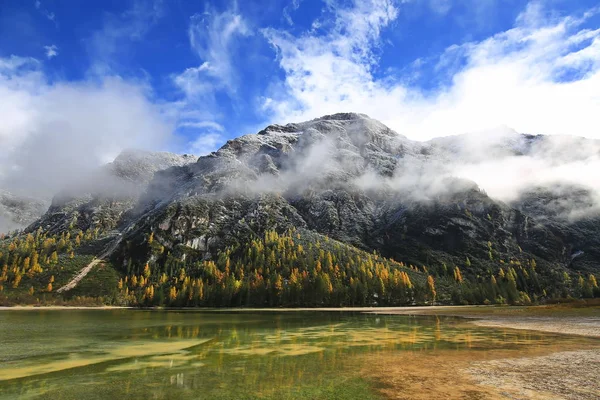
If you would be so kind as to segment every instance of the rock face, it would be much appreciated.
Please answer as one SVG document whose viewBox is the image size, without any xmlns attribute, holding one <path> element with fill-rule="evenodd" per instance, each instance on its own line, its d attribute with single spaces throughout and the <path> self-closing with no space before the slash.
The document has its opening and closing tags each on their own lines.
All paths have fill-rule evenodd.
<svg viewBox="0 0 600 400">
<path fill-rule="evenodd" d="M 566 262 L 571 270 L 584 274 L 598 272 L 600 268 L 600 212 L 598 200 L 592 191 L 585 187 L 564 184 L 562 185 L 555 185 L 552 189 L 541 187 L 532 188 L 524 192 L 512 205 L 546 226 L 564 240 L 565 247 Z"/>
<path fill-rule="evenodd" d="M 105 167 L 108 173 L 124 181 L 130 182 L 138 186 L 145 186 L 154 176 L 157 171 L 163 170 L 175 166 L 183 166 L 197 161 L 197 156 L 187 154 L 181 155 L 165 152 L 149 152 L 137 150 L 125 150 L 111 163 Z"/>
<path fill-rule="evenodd" d="M 133 208 L 115 226 L 127 227 L 126 240 L 116 256 L 120 264 L 132 259 L 143 265 L 149 255 L 144 250 L 144 242 L 150 233 L 169 252 L 185 257 L 188 249 L 201 258 L 213 258 L 218 250 L 233 244 L 242 244 L 269 229 L 283 231 L 292 226 L 325 235 L 367 251 L 376 251 L 384 256 L 416 265 L 474 266 L 463 273 L 475 279 L 481 272 L 498 269 L 498 260 L 533 259 L 550 276 L 556 276 L 566 269 L 579 268 L 583 271 L 598 271 L 597 243 L 589 236 L 600 237 L 598 226 L 582 220 L 577 223 L 532 210 L 531 201 L 509 204 L 492 199 L 474 183 L 452 177 L 444 165 L 465 156 L 464 137 L 447 138 L 425 143 L 411 141 L 363 114 L 336 114 L 301 123 L 269 126 L 260 132 L 228 141 L 221 149 L 192 163 L 187 163 L 157 172 Z M 508 132 L 491 144 L 497 155 L 527 154 L 544 142 L 545 138 Z M 581 252 L 592 254 L 586 263 L 580 264 Z"/>
<path fill-rule="evenodd" d="M 106 165 L 92 176 L 88 177 L 57 194 L 54 198 L 47 212 L 28 229 L 34 230 L 39 227 L 54 232 L 76 228 L 84 230 L 99 228 L 106 231 L 113 229 L 120 223 L 123 215 L 135 205 L 140 194 L 144 191 L 156 172 L 176 166 L 182 166 L 196 161 L 197 157 L 190 155 L 180 155 L 163 152 L 149 152 L 133 150 L 128 150 L 121 153 L 113 162 Z"/>
<path fill-rule="evenodd" d="M 45 202 L 27 197 L 18 196 L 8 192 L 0 190 L 0 232 L 6 232 L 10 230 L 23 228 L 38 219 L 44 212 L 48 206 Z"/>
</svg>

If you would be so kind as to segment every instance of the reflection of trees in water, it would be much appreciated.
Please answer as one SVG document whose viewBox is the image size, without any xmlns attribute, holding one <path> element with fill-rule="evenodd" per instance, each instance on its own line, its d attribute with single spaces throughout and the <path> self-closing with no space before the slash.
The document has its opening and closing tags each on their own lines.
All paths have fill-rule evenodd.
<svg viewBox="0 0 600 400">
<path fill-rule="evenodd" d="M 303 387 L 329 385 L 340 378 L 356 376 L 362 355 L 368 353 L 385 355 L 400 351 L 413 352 L 416 363 L 420 352 L 439 349 L 478 350 L 549 344 L 552 337 L 521 331 L 500 331 L 476 327 L 448 317 L 431 317 L 379 316 L 360 314 L 292 314 L 288 315 L 256 314 L 240 315 L 199 313 L 163 314 L 157 313 L 140 317 L 133 317 L 129 325 L 118 325 L 125 333 L 116 333 L 123 344 L 134 346 L 144 343 L 159 345 L 166 342 L 197 341 L 197 345 L 170 353 L 135 357 L 112 364 L 78 369 L 79 378 L 90 377 L 87 384 L 108 386 L 117 396 L 149 397 L 148 393 L 157 394 L 177 393 L 177 398 L 197 398 L 200 392 L 207 398 L 227 398 L 227 394 L 248 393 L 275 398 L 281 393 Z M 55 382 L 61 382 L 59 373 L 53 382 L 43 389 L 46 393 L 78 393 L 76 385 L 71 389 L 62 388 Z M 39 391 L 42 380 L 33 377 L 25 382 L 35 386 Z"/>
<path fill-rule="evenodd" d="M 253 324 L 235 324 L 226 328 L 212 325 L 170 326 L 153 328 L 163 330 L 162 334 L 171 338 L 187 339 L 213 337 L 210 341 L 189 350 L 191 362 L 200 359 L 207 363 L 198 370 L 186 374 L 185 384 L 177 377 L 176 385 L 194 388 L 208 387 L 211 383 L 217 386 L 224 381 L 235 386 L 251 387 L 265 395 L 271 391 L 300 384 L 308 379 L 314 384 L 320 384 L 328 375 L 345 371 L 351 366 L 353 357 L 367 352 L 374 353 L 401 351 L 421 351 L 443 348 L 465 349 L 498 347 L 514 344 L 529 344 L 541 337 L 524 332 L 498 333 L 494 331 L 465 326 L 444 318 L 427 319 L 413 318 L 360 316 L 344 319 L 333 318 L 322 323 L 307 327 L 292 321 L 276 320 L 267 329 Z"/>
<path fill-rule="evenodd" d="M 303 346 L 312 351 L 316 347 L 323 350 L 361 348 L 367 351 L 378 348 L 396 349 L 401 350 L 438 347 L 469 348 L 477 346 L 495 345 L 528 342 L 541 339 L 539 335 L 518 331 L 502 332 L 461 324 L 452 319 L 441 317 L 430 318 L 366 316 L 352 316 L 345 318 L 326 318 L 321 322 L 315 321 L 312 326 L 304 326 L 304 321 L 300 319 L 289 321 L 277 319 L 270 322 L 261 320 L 244 323 L 218 325 L 212 322 L 205 325 L 202 321 L 194 322 L 185 320 L 141 329 L 141 333 L 136 331 L 127 336 L 134 339 L 151 338 L 187 339 L 212 338 L 209 342 L 203 344 L 193 351 L 210 351 L 242 356 L 253 355 L 302 355 Z M 247 315 L 251 320 L 255 315 Z"/>
</svg>

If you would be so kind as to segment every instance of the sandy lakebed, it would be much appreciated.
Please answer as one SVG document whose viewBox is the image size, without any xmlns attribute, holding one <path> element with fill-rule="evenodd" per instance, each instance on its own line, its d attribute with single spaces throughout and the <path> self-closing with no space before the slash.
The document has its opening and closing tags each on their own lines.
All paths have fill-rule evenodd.
<svg viewBox="0 0 600 400">
<path fill-rule="evenodd" d="M 542 348 L 536 347 L 523 351 L 513 352 L 506 350 L 467 355 L 450 352 L 442 352 L 421 356 L 419 365 L 412 365 L 401 355 L 394 360 L 383 360 L 385 371 L 374 372 L 382 386 L 381 392 L 389 398 L 400 399 L 576 399 L 591 400 L 600 398 L 600 380 L 597 375 L 600 370 L 600 305 L 581 306 L 577 305 L 563 305 L 520 307 L 438 307 L 377 310 L 368 311 L 379 314 L 455 316 L 465 318 L 472 324 L 499 329 L 514 329 L 543 332 L 558 335 L 554 345 Z"/>
<path fill-rule="evenodd" d="M 600 370 L 600 304 L 585 304 L 518 307 L 470 306 L 437 306 L 370 308 L 210 309 L 215 312 L 296 312 L 300 311 L 333 312 L 343 311 L 393 315 L 399 315 L 459 317 L 464 318 L 464 323 L 503 330 L 522 330 L 550 334 L 550 345 L 473 352 L 459 352 L 446 349 L 434 351 L 370 354 L 364 356 L 362 375 L 370 379 L 383 398 L 396 399 L 595 399 L 600 398 L 600 380 L 597 375 Z M 0 307 L 0 311 L 21 310 L 109 309 L 118 309 L 122 307 Z"/>
</svg>

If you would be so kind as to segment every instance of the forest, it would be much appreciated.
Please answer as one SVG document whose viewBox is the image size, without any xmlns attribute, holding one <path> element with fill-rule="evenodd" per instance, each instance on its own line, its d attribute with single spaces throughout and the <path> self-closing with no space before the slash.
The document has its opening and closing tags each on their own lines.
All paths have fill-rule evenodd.
<svg viewBox="0 0 600 400">
<path fill-rule="evenodd" d="M 573 274 L 555 269 L 539 270 L 535 259 L 498 259 L 496 269 L 481 270 L 466 257 L 464 265 L 414 265 L 383 257 L 308 231 L 289 229 L 283 232 L 269 230 L 247 242 L 219 250 L 213 260 L 192 249 L 167 249 L 154 239 L 154 233 L 150 232 L 145 239 L 146 262 L 110 260 L 102 263 L 73 290 L 59 294 L 55 292 L 94 258 L 90 254 L 97 248 L 102 234 L 99 229 L 84 231 L 78 230 L 52 235 L 39 229 L 32 233 L 16 233 L 0 236 L 0 300 L 4 304 L 26 303 L 41 304 L 86 300 L 91 303 L 135 306 L 200 307 L 296 307 L 393 306 L 435 304 L 528 304 L 576 298 L 600 297 L 596 276 Z"/>
</svg>

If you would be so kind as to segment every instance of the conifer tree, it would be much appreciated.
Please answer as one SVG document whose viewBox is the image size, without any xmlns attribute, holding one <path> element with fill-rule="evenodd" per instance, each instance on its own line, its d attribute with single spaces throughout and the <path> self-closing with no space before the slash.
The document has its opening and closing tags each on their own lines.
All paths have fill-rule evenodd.
<svg viewBox="0 0 600 400">
<path fill-rule="evenodd" d="M 143 275 L 147 280 L 150 277 L 151 273 L 151 271 L 148 263 L 146 263 L 143 271 Z"/>
<path fill-rule="evenodd" d="M 427 284 L 429 291 L 430 297 L 431 295 L 431 300 L 432 304 L 435 302 L 436 296 L 437 295 L 435 287 L 434 279 L 430 274 L 427 279 Z"/>
</svg>

